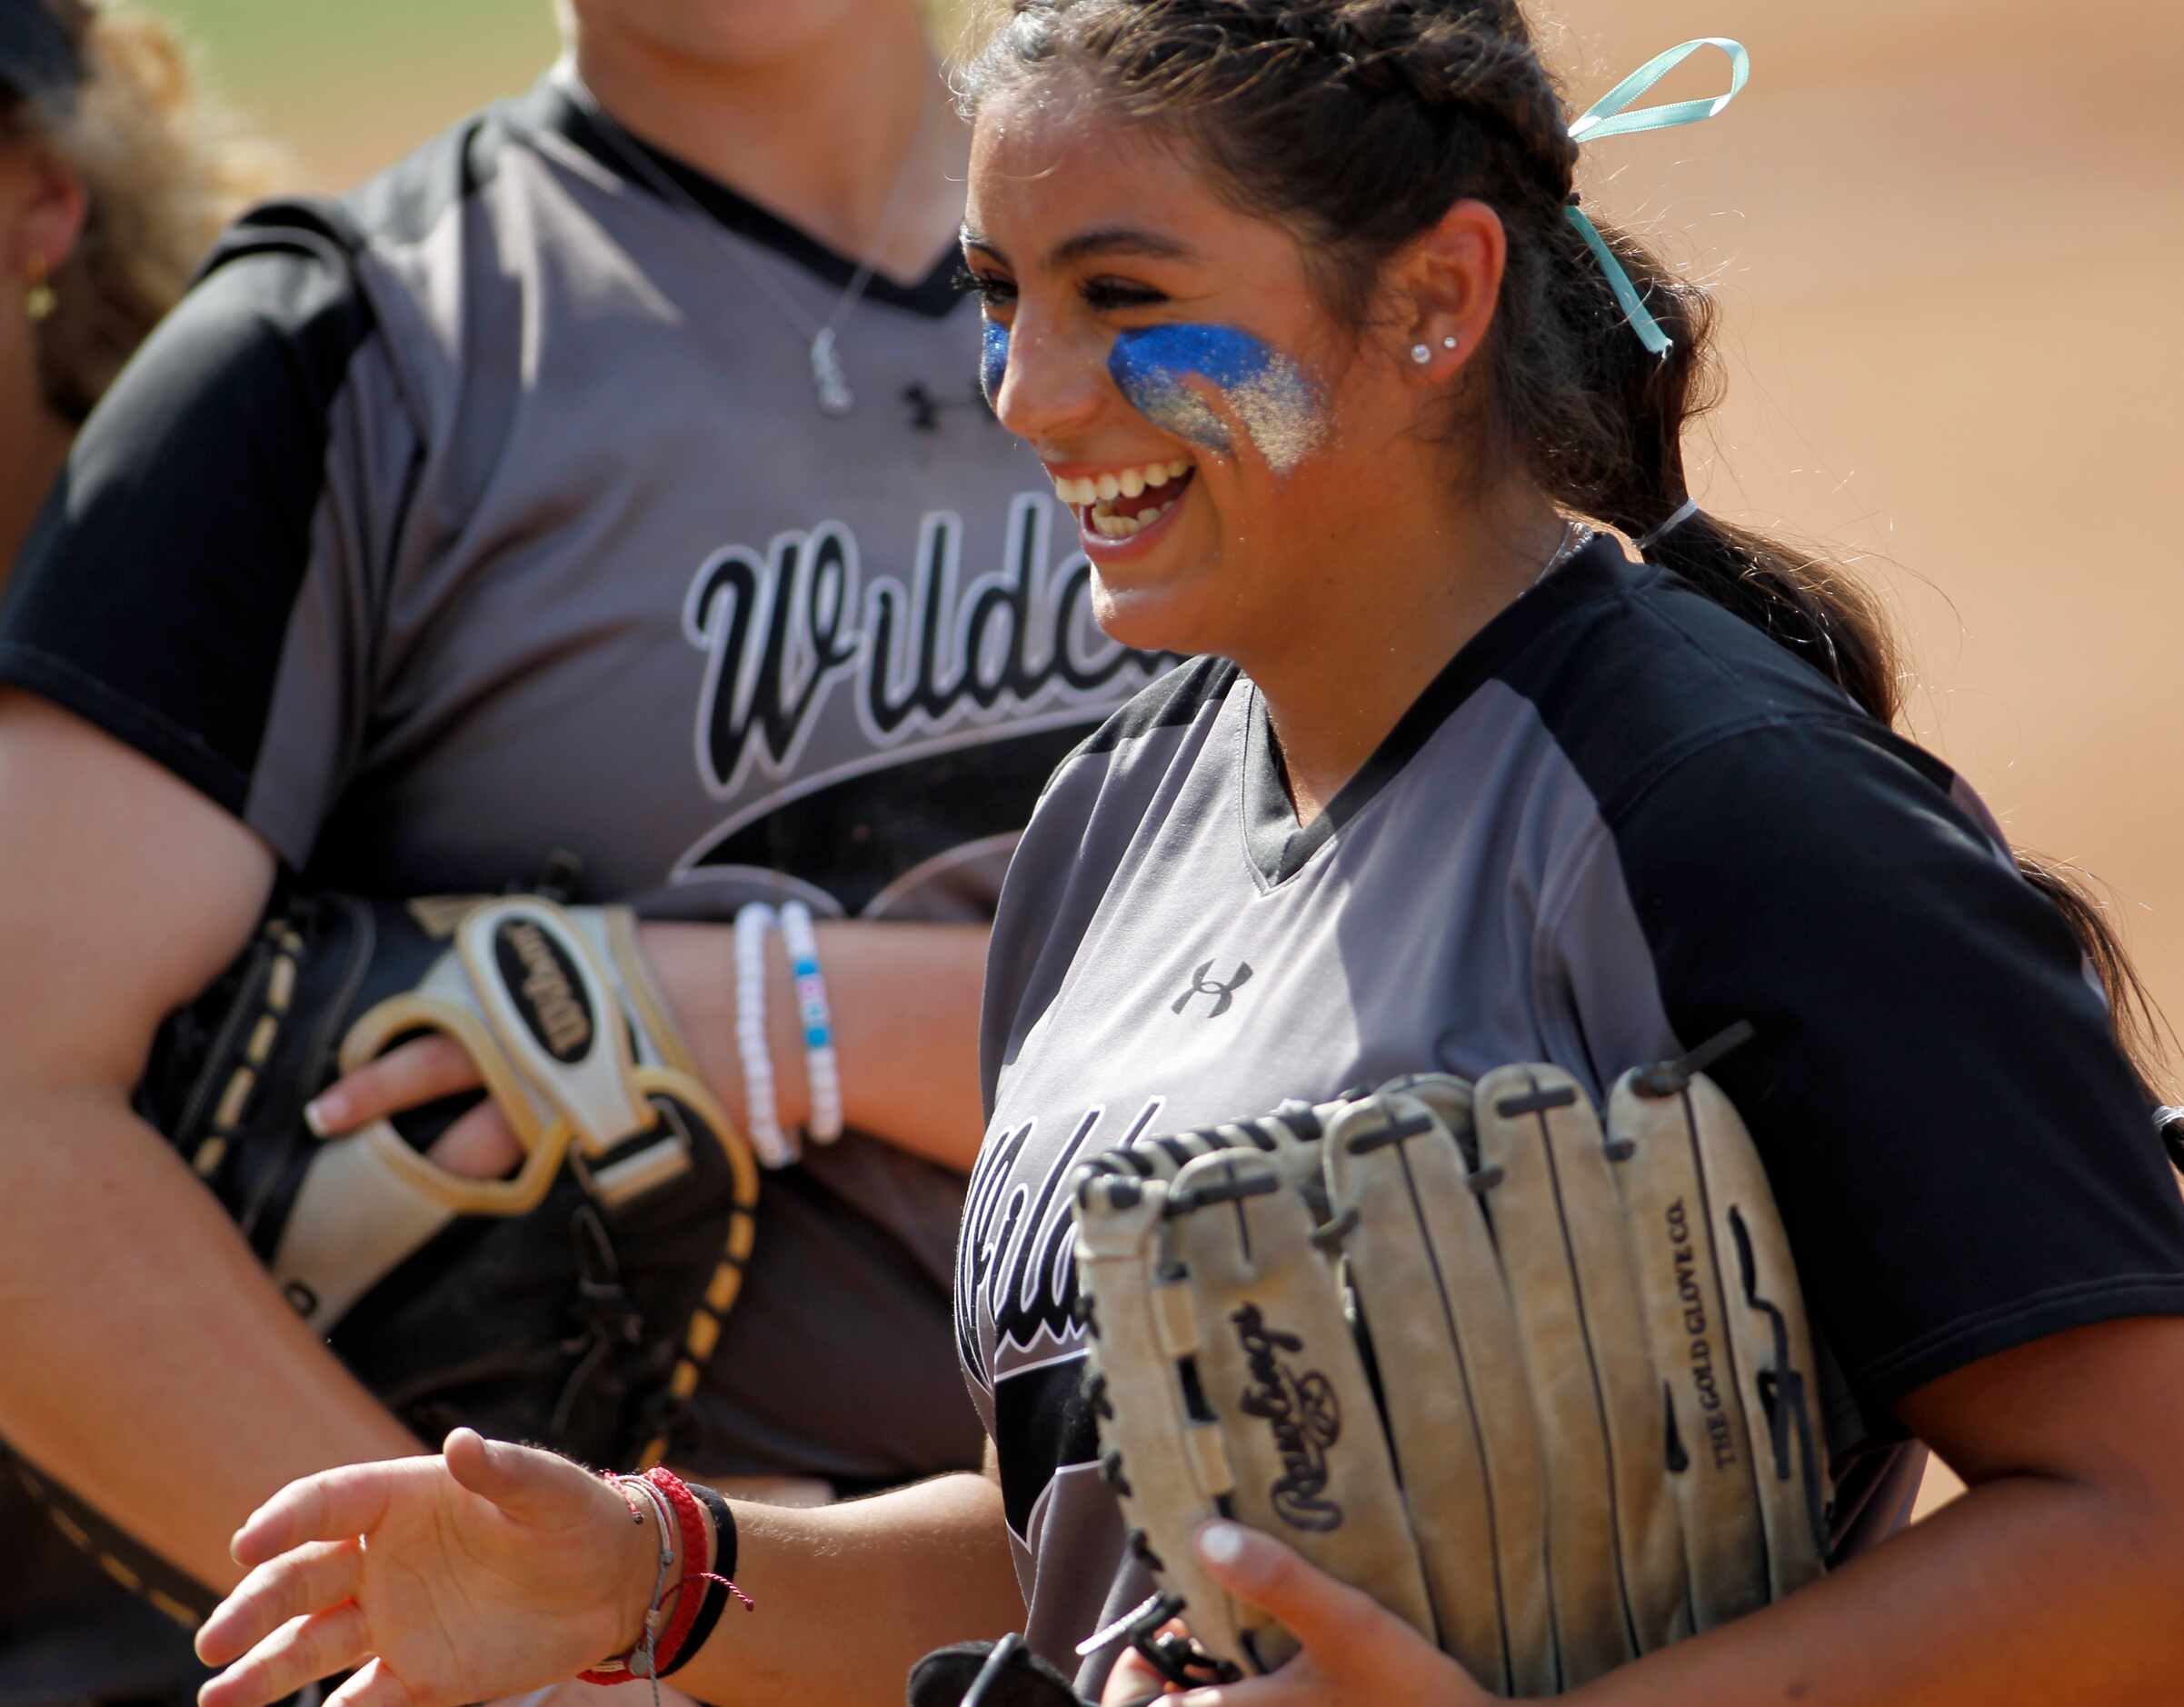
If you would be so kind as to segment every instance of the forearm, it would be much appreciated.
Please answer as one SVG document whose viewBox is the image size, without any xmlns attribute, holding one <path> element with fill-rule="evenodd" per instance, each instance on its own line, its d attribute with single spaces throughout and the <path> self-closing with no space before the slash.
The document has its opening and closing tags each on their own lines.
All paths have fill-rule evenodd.
<svg viewBox="0 0 2184 1707">
<path fill-rule="evenodd" d="M 948 1166 L 968 1172 L 982 1135 L 978 1057 L 979 1018 L 988 930 L 982 925 L 894 923 L 826 922 L 817 927 L 847 1124 Z M 651 923 L 643 938 L 706 1080 L 733 1117 L 744 1117 L 743 1072 L 736 1043 L 734 976 L 729 931 L 716 924 Z M 766 1010 L 769 1047 L 782 1123 L 793 1131 L 810 1117 L 809 1080 L 793 983 L 779 933 L 769 938 Z"/>
<path fill-rule="evenodd" d="M 2184 1636 L 2174 1616 L 2173 1587 L 2184 1567 L 2176 1520 L 2162 1499 L 2082 1482 L 2028 1476 L 1994 1481 L 1793 1597 L 1740 1622 L 1662 1651 L 1573 1693 L 1586 1707 L 1689 1707 L 1692 1702 L 1797 1702 L 1800 1707 L 2003 1707 L 2012 1702 L 2169 1703 L 2184 1693 Z"/>
<path fill-rule="evenodd" d="M 1007 1541 L 999 1490 L 984 1477 L 960 1473 L 859 1502 L 813 1510 L 736 1504 L 738 1547 L 735 1581 L 756 1602 L 756 1612 L 725 1610 L 713 1636 L 674 1682 L 702 1700 L 747 1707 L 805 1707 L 819 1702 L 830 1707 L 899 1707 L 909 1667 L 924 1652 L 953 1642 L 995 1638 L 1020 1624 L 1024 1613 Z"/>
<path fill-rule="evenodd" d="M 8 1347 L 8 1375 L 0 1381 L 0 1435 L 169 1562 L 224 1592 L 241 1575 L 228 1556 L 229 1537 L 251 1510 L 290 1479 L 333 1464 L 415 1452 L 418 1443 L 346 1373 L 275 1292 L 224 1213 L 163 1141 L 129 1113 L 116 1091 L 10 1085 L 0 1063 L 0 1203 L 9 1206 L 7 1236 L 0 1239 L 0 1342 Z"/>
</svg>

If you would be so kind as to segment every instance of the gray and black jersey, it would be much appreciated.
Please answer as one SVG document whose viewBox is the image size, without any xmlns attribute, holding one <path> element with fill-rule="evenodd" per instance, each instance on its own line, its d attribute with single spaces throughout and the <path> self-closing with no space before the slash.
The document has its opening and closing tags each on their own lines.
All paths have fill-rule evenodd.
<svg viewBox="0 0 2184 1707">
<path fill-rule="evenodd" d="M 1940 762 L 1864 715 L 1798 657 L 1676 581 L 1598 539 L 1463 647 L 1311 827 L 1298 827 L 1260 694 L 1233 664 L 1198 659 L 1151 687 L 1063 763 L 1042 798 L 1007 879 L 990 968 L 984 1045 L 990 1126 L 969 1197 L 956 1275 L 960 1354 L 997 1453 L 1036 1649 L 1070 1669 L 1072 1646 L 1149 1592 L 1095 1463 L 1094 1426 L 1082 1396 L 1066 1180 L 1081 1156 L 1431 1068 L 1471 1077 L 1511 1061 L 1559 1063 L 1599 1097 L 1631 1065 L 1677 1056 L 1743 1020 L 1757 1035 L 1711 1070 L 1742 1110 L 1767 1160 L 1824 1346 L 1826 1422 L 1840 1482 L 1835 1545 L 1850 1553 L 1903 1520 L 1921 1461 L 1890 1407 L 1921 1383 L 2028 1340 L 2110 1317 L 2184 1311 L 2184 1208 L 2076 938 L 2017 871 L 1980 804 Z M 1096 1695 L 1107 1656 L 1087 1662 L 1079 1684 Z"/>
<path fill-rule="evenodd" d="M 145 752 L 255 829 L 306 882 L 389 896 L 532 884 L 557 850 L 579 856 L 578 900 L 633 900 L 681 916 L 725 916 L 745 899 L 803 895 L 822 913 L 910 920 L 985 917 L 1041 784 L 1066 752 L 1165 664 L 1107 643 L 1089 620 L 1086 564 L 1036 465 L 995 423 L 977 393 L 978 312 L 952 288 L 952 255 L 912 285 L 874 278 L 838 323 L 855 411 L 834 419 L 814 406 L 809 330 L 834 316 L 855 266 L 720 185 L 659 154 L 640 175 L 553 76 L 526 96 L 473 118 L 339 204 L 274 204 L 245 217 L 92 417 L 11 583 L 0 627 L 0 683 L 36 691 Z M 945 1294 L 961 1179 L 854 1137 L 773 1181 L 753 1269 L 697 1413 L 709 1472 L 795 1472 L 872 1485 L 976 1459 L 977 1431 L 952 1373 Z"/>
</svg>

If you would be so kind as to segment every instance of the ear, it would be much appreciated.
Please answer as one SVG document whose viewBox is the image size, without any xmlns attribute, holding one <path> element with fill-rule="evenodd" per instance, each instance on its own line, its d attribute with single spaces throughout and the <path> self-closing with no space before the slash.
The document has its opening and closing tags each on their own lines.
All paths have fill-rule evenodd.
<svg viewBox="0 0 2184 1707">
<path fill-rule="evenodd" d="M 27 283 L 35 275 L 51 275 L 68 259 L 82 234 L 89 211 L 88 195 L 82 177 L 46 145 L 35 141 L 15 145 L 0 163 L 0 283 Z"/>
<path fill-rule="evenodd" d="M 1429 382 L 1445 382 L 1467 363 L 1483 342 L 1495 311 L 1509 252 L 1506 231 L 1499 214 L 1484 201 L 1467 199 L 1453 204 L 1432 228 L 1410 243 L 1391 263 L 1383 277 L 1396 311 L 1386 323 L 1401 367 Z M 1426 352 L 1425 361 L 1415 359 L 1419 350 Z"/>
</svg>

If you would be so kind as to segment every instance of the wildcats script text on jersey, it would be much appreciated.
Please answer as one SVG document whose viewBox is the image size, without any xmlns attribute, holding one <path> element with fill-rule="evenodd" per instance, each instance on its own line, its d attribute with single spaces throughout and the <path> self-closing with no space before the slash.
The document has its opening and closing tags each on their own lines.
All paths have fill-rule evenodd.
<svg viewBox="0 0 2184 1707">
<path fill-rule="evenodd" d="M 1036 1119 L 988 1135 L 969 1183 L 959 1249 L 955 1302 L 959 1348 L 965 1368 L 990 1391 L 1012 1361 L 1041 1362 L 1082 1335 L 1071 1314 L 1074 1300 L 1073 1219 L 1068 1188 L 1071 1174 L 1083 1155 L 1132 1143 L 1150 1131 L 1166 1099 L 1157 1094 L 1145 1100 L 1119 1133 L 1093 1144 L 1109 1111 L 1102 1106 L 1087 1110 L 1036 1179 L 1018 1173 L 1037 1130 Z M 982 1346 L 979 1320 L 982 1305 L 994 1334 L 990 1359 Z"/>
<path fill-rule="evenodd" d="M 709 659 L 695 727 L 697 766 L 709 792 L 720 798 L 736 794 L 754 764 L 779 774 L 790 772 L 833 695 L 844 689 L 866 741 L 887 748 L 997 714 L 1055 708 L 1075 717 L 1114 700 L 1113 684 L 1129 669 L 1149 679 L 1174 659 L 1132 651 L 1102 636 L 1089 614 L 1090 563 L 1080 551 L 1050 570 L 1051 504 L 1042 494 L 1022 493 L 1012 502 L 1002 568 L 961 586 L 962 518 L 951 512 L 930 513 L 921 522 L 912 584 L 863 573 L 854 534 L 834 520 L 774 536 L 763 553 L 738 544 L 713 553 L 693 575 L 684 604 L 684 634 Z"/>
</svg>

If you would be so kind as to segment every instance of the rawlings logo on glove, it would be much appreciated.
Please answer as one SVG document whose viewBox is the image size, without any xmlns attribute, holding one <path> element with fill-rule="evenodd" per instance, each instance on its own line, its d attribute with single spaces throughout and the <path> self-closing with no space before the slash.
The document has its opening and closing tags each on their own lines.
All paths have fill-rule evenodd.
<svg viewBox="0 0 2184 1707">
<path fill-rule="evenodd" d="M 1294 1528 L 1323 1532 L 1340 1527 L 1341 1508 L 1321 1497 L 1328 1482 L 1325 1453 L 1340 1438 L 1340 1404 L 1326 1376 L 1314 1370 L 1299 1373 L 1281 1357 L 1305 1350 L 1301 1338 L 1266 1328 L 1258 1306 L 1247 1304 L 1232 1317 L 1254 1384 L 1244 1391 L 1239 1403 L 1242 1413 L 1268 1420 L 1282 1461 L 1282 1473 L 1270 1488 L 1270 1502 L 1277 1515 Z"/>
</svg>

